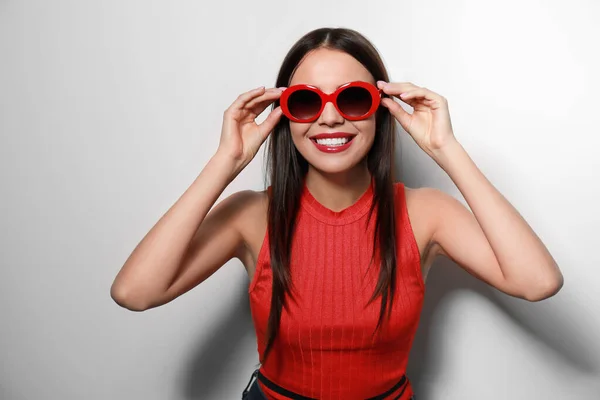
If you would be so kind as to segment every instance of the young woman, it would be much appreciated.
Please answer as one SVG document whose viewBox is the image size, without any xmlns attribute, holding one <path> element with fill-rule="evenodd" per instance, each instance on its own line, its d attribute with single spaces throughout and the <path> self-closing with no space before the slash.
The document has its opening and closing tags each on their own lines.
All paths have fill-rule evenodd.
<svg viewBox="0 0 600 400">
<path fill-rule="evenodd" d="M 430 90 L 407 82 L 391 83 L 378 51 L 365 37 L 352 29 L 320 29 L 309 32 L 293 45 L 282 64 L 274 89 L 261 87 L 240 95 L 225 112 L 219 148 L 193 183 L 136 247 L 114 281 L 110 294 L 119 305 L 135 311 L 161 306 L 197 286 L 234 256 L 242 262 L 250 276 L 249 293 L 252 316 L 256 331 L 260 364 L 242 395 L 244 399 L 414 399 L 414 394 L 405 372 L 423 302 L 425 277 L 436 256 L 444 255 L 473 275 L 506 294 L 535 302 L 556 294 L 563 282 L 561 272 L 542 242 L 512 206 L 481 173 L 454 136 L 446 99 Z M 410 189 L 394 179 L 395 121 L 449 174 L 470 206 L 472 213 L 453 197 L 433 188 Z M 267 137 L 270 185 L 265 191 L 240 191 L 213 206 L 225 187 L 249 164 Z M 272 104 L 272 111 L 259 126 L 254 119 Z M 411 106 L 414 111 L 408 114 L 394 98 Z"/>
</svg>

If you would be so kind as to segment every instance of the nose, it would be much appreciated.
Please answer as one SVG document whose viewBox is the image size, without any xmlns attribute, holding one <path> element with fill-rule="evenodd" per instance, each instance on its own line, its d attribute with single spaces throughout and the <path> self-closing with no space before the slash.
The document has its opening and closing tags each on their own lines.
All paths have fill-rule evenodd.
<svg viewBox="0 0 600 400">
<path fill-rule="evenodd" d="M 335 107 L 332 102 L 327 102 L 317 122 L 320 124 L 331 126 L 344 123 L 344 118 L 339 113 Z"/>
</svg>

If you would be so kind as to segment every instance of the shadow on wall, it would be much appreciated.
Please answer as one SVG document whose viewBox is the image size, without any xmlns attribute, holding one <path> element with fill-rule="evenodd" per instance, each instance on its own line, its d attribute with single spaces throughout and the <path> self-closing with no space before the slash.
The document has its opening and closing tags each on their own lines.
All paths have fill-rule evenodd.
<svg viewBox="0 0 600 400">
<path fill-rule="evenodd" d="M 552 304 L 532 303 L 503 294 L 472 276 L 448 259 L 441 257 L 433 264 L 427 280 L 425 301 L 419 326 L 411 353 L 407 374 L 411 380 L 416 393 L 425 400 L 431 397 L 428 391 L 429 385 L 436 381 L 436 377 L 444 372 L 439 368 L 440 363 L 434 349 L 441 347 L 433 342 L 437 340 L 433 323 L 433 313 L 446 297 L 456 291 L 467 290 L 477 293 L 494 304 L 530 335 L 536 338 L 538 342 L 546 346 L 547 350 L 555 353 L 564 360 L 564 364 L 585 375 L 597 375 L 599 368 L 590 351 L 591 344 L 585 342 L 585 338 L 576 331 L 569 322 L 571 317 Z"/>
<path fill-rule="evenodd" d="M 198 347 L 190 357 L 190 364 L 183 370 L 187 371 L 184 377 L 182 398 L 189 399 L 215 399 L 222 398 L 224 392 L 229 388 L 240 393 L 234 398 L 240 398 L 253 370 L 254 366 L 258 361 L 257 356 L 251 357 L 250 355 L 256 353 L 256 338 L 251 317 L 248 294 L 248 281 L 243 279 L 236 280 L 239 284 L 233 284 L 231 290 L 235 299 L 231 308 L 224 313 L 222 318 L 212 326 L 208 327 L 211 331 L 206 340 L 199 343 Z M 245 275 L 245 270 L 240 267 Z"/>
<path fill-rule="evenodd" d="M 574 369 L 584 375 L 598 375 L 600 368 L 589 349 L 595 347 L 589 340 L 597 335 L 587 333 L 583 335 L 571 326 L 571 317 L 567 311 L 576 307 L 558 307 L 556 303 L 532 303 L 512 297 L 500 292 L 469 274 L 451 260 L 438 256 L 427 276 L 425 300 L 419 326 L 410 356 L 407 374 L 419 399 L 426 400 L 432 397 L 427 388 L 444 372 L 439 369 L 439 356 L 436 352 L 443 344 L 437 342 L 434 324 L 434 313 L 444 300 L 457 291 L 466 290 L 477 293 L 500 309 L 526 332 L 561 358 L 566 366 Z M 458 190 L 446 172 L 417 146 L 413 139 L 397 124 L 399 135 L 396 154 L 397 160 L 395 173 L 408 187 L 415 188 L 426 186 L 435 187 L 452 194 Z M 493 157 L 493 153 L 485 156 Z M 495 165 L 501 165 L 500 160 Z"/>
</svg>

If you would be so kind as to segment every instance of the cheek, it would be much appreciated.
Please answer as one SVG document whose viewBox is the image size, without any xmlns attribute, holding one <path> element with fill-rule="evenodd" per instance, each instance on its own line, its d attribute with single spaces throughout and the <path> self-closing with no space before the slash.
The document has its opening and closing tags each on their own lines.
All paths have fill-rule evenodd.
<svg viewBox="0 0 600 400">
<path fill-rule="evenodd" d="M 366 119 L 368 120 L 360 121 L 356 121 L 355 124 L 356 128 L 368 141 L 372 141 L 374 139 L 376 128 L 376 124 L 374 119 Z"/>
<path fill-rule="evenodd" d="M 305 139 L 306 136 L 310 128 L 311 124 L 309 124 L 295 123 L 290 121 L 290 130 L 292 138 L 295 143 L 298 143 L 298 141 Z"/>
</svg>

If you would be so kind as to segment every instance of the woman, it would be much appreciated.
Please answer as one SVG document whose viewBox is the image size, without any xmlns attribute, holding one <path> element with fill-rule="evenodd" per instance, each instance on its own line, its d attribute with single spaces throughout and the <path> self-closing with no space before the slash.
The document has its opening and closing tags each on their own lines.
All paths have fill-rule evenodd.
<svg viewBox="0 0 600 400">
<path fill-rule="evenodd" d="M 453 135 L 446 98 L 429 90 L 406 82 L 392 84 L 376 48 L 355 30 L 322 28 L 305 34 L 290 50 L 283 62 L 274 89 L 261 87 L 242 94 L 225 110 L 219 148 L 194 182 L 137 246 L 114 281 L 110 294 L 118 304 L 135 311 L 161 306 L 200 284 L 231 258 L 238 258 L 248 270 L 250 303 L 256 332 L 260 364 L 242 395 L 243 399 L 415 399 L 405 371 L 423 303 L 425 278 L 436 256 L 444 255 L 483 281 L 505 293 L 536 302 L 556 294 L 564 282 L 560 270 L 542 242 L 505 198 L 486 180 Z M 457 200 L 439 190 L 428 188 L 411 189 L 394 180 L 395 121 L 449 174 L 469 204 L 473 214 Z M 220 194 L 254 157 L 267 136 L 270 185 L 264 192 L 246 191 L 236 192 L 212 208 Z M 272 104 L 272 111 L 259 126 L 254 119 Z M 394 97 L 414 108 L 413 114 L 405 111 Z"/>
</svg>

